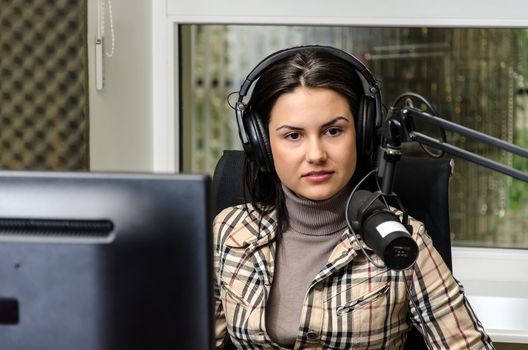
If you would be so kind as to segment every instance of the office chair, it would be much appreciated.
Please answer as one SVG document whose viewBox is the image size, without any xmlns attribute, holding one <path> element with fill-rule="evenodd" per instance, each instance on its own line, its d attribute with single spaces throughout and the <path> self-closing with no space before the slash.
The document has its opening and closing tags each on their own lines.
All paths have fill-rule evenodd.
<svg viewBox="0 0 528 350">
<path fill-rule="evenodd" d="M 397 193 L 406 211 L 413 217 L 423 223 L 432 239 L 434 245 L 450 269 L 452 265 L 450 235 L 448 197 L 448 184 L 452 169 L 452 161 L 448 159 L 439 159 L 416 157 L 403 157 L 397 164 L 394 181 L 394 193 Z M 215 169 L 212 182 L 213 200 L 213 215 L 215 216 L 224 208 L 244 202 L 243 189 L 243 172 L 245 156 L 244 151 L 226 150 L 222 155 Z M 405 349 L 427 349 L 423 338 L 417 329 L 413 328 L 409 331 Z M 232 344 L 228 344 L 225 349 L 236 349 Z"/>
</svg>

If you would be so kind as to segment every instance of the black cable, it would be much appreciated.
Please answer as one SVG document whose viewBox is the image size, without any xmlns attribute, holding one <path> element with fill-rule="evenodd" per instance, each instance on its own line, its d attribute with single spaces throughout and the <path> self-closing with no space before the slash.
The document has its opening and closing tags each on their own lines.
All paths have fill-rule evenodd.
<svg viewBox="0 0 528 350">
<path fill-rule="evenodd" d="M 433 349 L 426 335 L 425 326 L 425 320 L 415 300 L 418 298 L 414 296 L 407 282 L 407 277 L 405 273 L 406 268 L 400 271 L 402 274 L 406 290 L 409 300 L 415 309 L 420 319 L 420 324 L 425 342 L 429 349 Z M 347 200 L 345 208 L 345 218 L 350 231 L 357 243 L 359 243 L 360 240 L 350 222 L 348 214 L 351 201 L 354 195 L 358 189 L 367 179 L 379 170 L 375 168 L 365 175 L 356 185 L 351 192 Z M 376 267 L 385 270 L 381 272 L 389 271 L 385 265 L 380 265 L 373 261 L 371 257 L 366 252 L 361 244 L 358 244 L 365 258 Z M 381 189 L 378 178 L 376 176 L 376 184 L 381 195 Z M 381 198 L 388 208 L 388 203 L 382 194 Z M 404 208 L 402 208 L 403 215 L 407 215 Z M 408 268 L 409 269 L 414 267 L 415 263 Z M 412 279 L 408 282 L 411 283 Z"/>
<path fill-rule="evenodd" d="M 394 99 L 392 106 L 396 107 L 402 100 L 407 99 L 406 103 L 408 107 L 414 107 L 411 98 L 415 98 L 421 101 L 427 107 L 431 114 L 436 116 L 438 115 L 437 111 L 431 103 L 426 99 L 422 96 L 416 93 L 410 92 L 405 93 L 401 94 Z M 421 143 L 418 143 L 424 152 L 428 155 L 433 158 L 441 158 L 445 155 L 445 151 L 442 150 L 439 154 L 435 154 L 428 149 Z M 441 139 L 444 144 L 447 140 L 446 135 L 445 129 L 439 127 Z"/>
<path fill-rule="evenodd" d="M 426 105 L 428 109 L 433 113 L 431 114 L 437 115 L 437 111 L 436 110 L 432 104 L 422 96 L 416 93 L 410 92 L 406 92 L 396 97 L 392 105 L 393 107 L 396 106 L 405 98 L 413 97 L 418 99 Z"/>
<path fill-rule="evenodd" d="M 227 95 L 226 100 L 227 103 L 231 109 L 235 110 L 235 105 L 232 105 L 231 100 L 230 102 L 230 98 L 235 94 L 237 94 L 240 92 L 238 91 L 235 91 L 231 92 Z"/>
<path fill-rule="evenodd" d="M 351 201 L 353 196 L 357 190 L 371 175 L 376 173 L 378 169 L 376 168 L 372 170 L 359 181 L 353 189 L 347 200 L 345 208 L 345 218 L 350 231 L 353 236 L 358 243 L 360 241 L 356 234 L 356 233 L 351 224 L 349 218 L 348 214 Z M 377 264 L 366 252 L 361 244 L 358 244 L 362 252 L 366 259 L 376 267 L 380 269 L 388 269 L 386 266 Z"/>
</svg>

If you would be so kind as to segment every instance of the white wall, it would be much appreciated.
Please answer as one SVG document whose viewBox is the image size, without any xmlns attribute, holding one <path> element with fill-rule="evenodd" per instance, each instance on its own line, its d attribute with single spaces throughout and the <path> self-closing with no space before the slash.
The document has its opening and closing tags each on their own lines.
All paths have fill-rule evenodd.
<svg viewBox="0 0 528 350">
<path fill-rule="evenodd" d="M 88 26 L 90 137 L 90 168 L 94 171 L 151 171 L 153 167 L 152 73 L 152 2 L 145 0 L 111 0 L 115 32 L 115 52 L 112 58 L 105 57 L 105 88 L 99 92 L 95 88 L 94 46 L 97 27 L 97 0 L 88 0 Z M 109 50 L 111 40 L 109 26 L 105 31 L 105 42 Z"/>
</svg>

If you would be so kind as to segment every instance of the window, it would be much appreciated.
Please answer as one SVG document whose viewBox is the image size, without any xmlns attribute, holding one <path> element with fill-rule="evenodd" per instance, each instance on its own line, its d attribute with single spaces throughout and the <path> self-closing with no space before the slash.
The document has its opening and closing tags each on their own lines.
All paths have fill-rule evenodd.
<svg viewBox="0 0 528 350">
<path fill-rule="evenodd" d="M 302 44 L 320 44 L 336 46 L 359 57 L 380 81 L 384 103 L 388 107 L 398 94 L 409 91 L 421 94 L 434 104 L 440 117 L 524 147 L 528 146 L 528 30 L 519 29 L 439 28 L 383 28 L 319 26 L 203 25 L 181 25 L 182 99 L 183 170 L 187 171 L 211 173 L 222 150 L 239 148 L 238 133 L 234 115 L 226 100 L 230 93 L 238 90 L 242 81 L 253 67 L 265 56 L 279 49 Z M 451 185 L 451 225 L 454 244 L 468 246 L 528 248 L 528 185 L 460 159 L 455 159 L 455 170 Z M 528 164 L 520 159 L 460 136 L 447 134 L 449 143 L 528 172 Z M 236 101 L 236 95 L 230 101 Z"/>
</svg>

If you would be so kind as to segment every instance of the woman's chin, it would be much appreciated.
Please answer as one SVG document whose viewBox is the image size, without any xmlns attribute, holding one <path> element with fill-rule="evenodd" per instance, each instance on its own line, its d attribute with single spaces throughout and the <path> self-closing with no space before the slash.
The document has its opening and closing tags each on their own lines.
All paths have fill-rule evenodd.
<svg viewBox="0 0 528 350">
<path fill-rule="evenodd" d="M 329 199 L 335 195 L 338 191 L 324 191 L 318 190 L 320 191 L 303 191 L 303 193 L 298 193 L 296 194 L 306 199 L 314 201 L 321 201 Z"/>
</svg>

